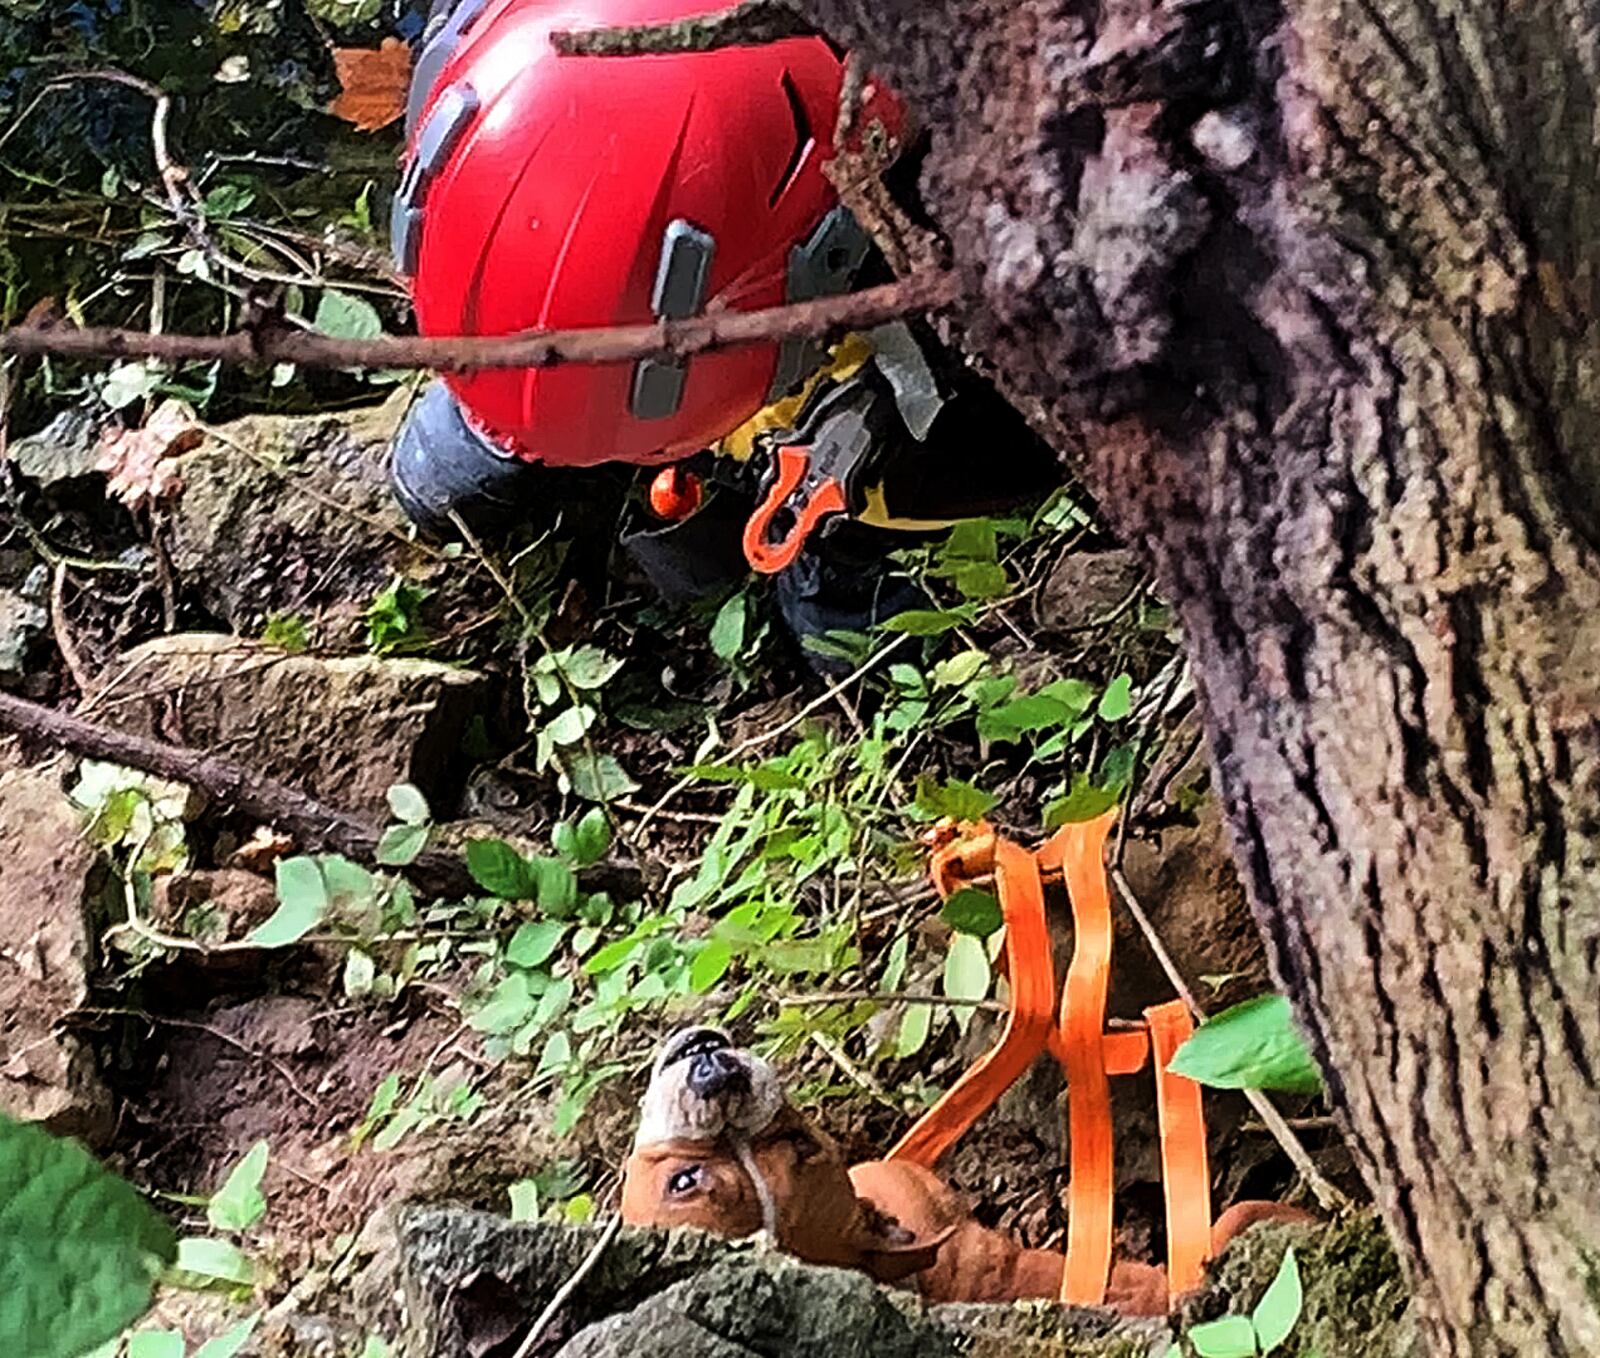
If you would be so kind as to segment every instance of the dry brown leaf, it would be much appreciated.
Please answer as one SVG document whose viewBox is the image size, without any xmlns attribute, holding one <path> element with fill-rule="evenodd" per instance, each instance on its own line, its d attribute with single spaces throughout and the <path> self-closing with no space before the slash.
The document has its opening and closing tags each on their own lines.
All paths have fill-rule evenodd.
<svg viewBox="0 0 1600 1358">
<path fill-rule="evenodd" d="M 174 459 L 197 446 L 205 437 L 193 409 L 182 401 L 168 399 L 154 409 L 143 426 L 134 430 L 111 426 L 102 431 L 96 469 L 107 475 L 109 491 L 131 509 L 176 496 L 183 484 Z"/>
<path fill-rule="evenodd" d="M 293 839 L 265 826 L 258 826 L 250 839 L 241 844 L 228 859 L 228 866 L 259 873 L 270 873 L 277 861 L 294 853 L 295 845 Z"/>
<path fill-rule="evenodd" d="M 399 119 L 405 112 L 411 76 L 411 53 L 407 44 L 397 38 L 386 38 L 378 49 L 334 48 L 333 55 L 342 92 L 329 107 L 329 112 L 363 131 L 376 131 Z"/>
</svg>

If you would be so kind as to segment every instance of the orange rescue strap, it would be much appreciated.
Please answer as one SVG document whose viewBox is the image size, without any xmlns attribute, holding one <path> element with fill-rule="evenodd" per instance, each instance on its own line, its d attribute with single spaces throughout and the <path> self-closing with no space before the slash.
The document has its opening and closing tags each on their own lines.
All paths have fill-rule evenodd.
<svg viewBox="0 0 1600 1358">
<path fill-rule="evenodd" d="M 1046 1050 L 1058 1061 L 1066 1075 L 1070 1142 L 1069 1229 L 1061 1300 L 1090 1306 L 1103 1304 L 1110 1274 L 1114 1183 L 1113 1134 L 1108 1076 L 1138 1073 L 1153 1051 L 1167 1225 L 1169 1298 L 1173 1300 L 1199 1285 L 1210 1250 L 1210 1186 L 1201 1086 L 1166 1070 L 1167 1062 L 1194 1027 L 1182 1000 L 1147 1008 L 1140 1022 L 1107 1030 L 1106 1008 L 1112 949 L 1109 885 L 1102 855 L 1115 811 L 1094 820 L 1065 826 L 1034 853 L 1006 840 L 984 824 L 938 829 L 930 872 L 942 897 L 992 876 L 1004 919 L 1009 1010 L 1001 1038 L 910 1130 L 889 1154 L 930 1168 Z M 1046 878 L 1064 880 L 1074 919 L 1075 941 L 1058 1013 L 1043 889 Z"/>
</svg>

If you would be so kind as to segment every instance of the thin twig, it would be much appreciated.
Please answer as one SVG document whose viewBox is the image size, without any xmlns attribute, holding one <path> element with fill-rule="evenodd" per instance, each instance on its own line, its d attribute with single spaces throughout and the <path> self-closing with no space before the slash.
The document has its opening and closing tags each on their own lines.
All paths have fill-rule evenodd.
<svg viewBox="0 0 1600 1358">
<path fill-rule="evenodd" d="M 1264 1124 L 1281 1146 L 1325 1210 L 1336 1211 L 1351 1206 L 1350 1199 L 1322 1175 L 1301 1141 L 1261 1089 L 1244 1089 L 1243 1093 Z M 1118 867 L 1111 870 L 1111 879 L 1151 948 L 1170 983 L 1198 1021 L 1204 1022 L 1206 1015 L 1169 953 L 1149 917 L 1143 909 L 1122 870 Z"/>
<path fill-rule="evenodd" d="M 516 1351 L 514 1358 L 529 1358 L 538 1342 L 555 1318 L 597 1265 L 620 1230 L 622 1219 L 619 1212 L 612 1217 L 598 1239 L 574 1272 L 558 1290 L 534 1322 Z"/>
<path fill-rule="evenodd" d="M 309 1107 L 316 1108 L 321 1107 L 316 1099 L 304 1090 L 283 1062 L 269 1053 L 252 1047 L 210 1024 L 197 1021 L 159 1015 L 131 1008 L 92 1007 L 77 1009 L 62 1017 L 68 1019 L 78 1016 L 140 1018 L 152 1024 L 187 1029 L 203 1033 L 249 1057 L 271 1066 L 299 1099 Z"/>
<path fill-rule="evenodd" d="M 798 995 L 782 995 L 774 997 L 779 1005 L 798 1007 L 818 1007 L 836 1004 L 869 1002 L 919 1004 L 937 1007 L 963 1008 L 999 1014 L 1009 1013 L 1009 1006 L 994 1000 L 964 998 L 920 993 L 873 991 L 865 989 L 830 993 L 822 992 Z"/>
<path fill-rule="evenodd" d="M 305 367 L 366 369 L 423 368 L 445 372 L 548 367 L 564 363 L 611 363 L 662 355 L 686 357 L 742 345 L 798 338 L 818 338 L 840 331 L 869 328 L 906 316 L 953 306 L 961 299 L 962 287 L 953 271 L 932 268 L 880 286 L 838 296 L 750 311 L 723 310 L 689 318 L 642 325 L 527 332 L 506 337 L 385 337 L 348 339 L 290 329 L 280 318 L 264 318 L 248 328 L 228 335 L 160 334 L 121 329 L 26 325 L 0 330 L 0 353 L 83 358 L 154 358 L 168 361 L 243 364 L 294 363 Z"/>
<path fill-rule="evenodd" d="M 897 1113 L 903 1113 L 905 1109 L 895 1102 L 883 1085 L 869 1072 L 864 1070 L 843 1050 L 842 1046 L 823 1033 L 814 1032 L 809 1035 L 813 1042 L 851 1081 L 876 1100 Z"/>
<path fill-rule="evenodd" d="M 67 576 L 66 562 L 58 562 L 53 573 L 51 595 L 51 620 L 52 632 L 63 660 L 79 692 L 86 697 L 92 692 L 94 682 L 71 635 L 65 614 L 64 593 Z"/>
<path fill-rule="evenodd" d="M 733 760 L 764 746 L 793 730 L 819 710 L 833 701 L 835 697 L 879 665 L 910 637 L 908 633 L 900 633 L 856 668 L 805 705 L 788 719 L 773 729 L 751 736 L 725 753 L 724 760 Z M 636 839 L 651 821 L 678 795 L 696 781 L 692 775 L 685 775 L 672 785 L 630 830 Z"/>
</svg>

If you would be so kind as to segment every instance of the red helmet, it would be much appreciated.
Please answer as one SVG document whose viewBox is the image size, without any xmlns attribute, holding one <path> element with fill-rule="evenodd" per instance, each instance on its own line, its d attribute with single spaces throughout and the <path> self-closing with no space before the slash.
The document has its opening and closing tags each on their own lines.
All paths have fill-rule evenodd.
<svg viewBox="0 0 1600 1358">
<path fill-rule="evenodd" d="M 399 267 L 411 277 L 419 330 L 426 335 L 498 335 L 533 329 L 627 325 L 722 308 L 750 310 L 847 290 L 868 241 L 824 178 L 844 68 L 825 41 L 809 37 L 701 53 L 619 57 L 563 57 L 549 42 L 553 31 L 667 22 L 724 8 L 725 0 L 463 0 L 437 14 L 413 83 L 409 158 L 391 224 Z M 474 425 L 490 439 L 527 460 L 571 466 L 614 460 L 648 463 L 674 459 L 713 443 L 805 376 L 815 355 L 805 343 L 750 345 L 689 360 L 479 372 L 446 379 Z M 869 90 L 862 125 L 876 118 L 891 136 L 900 132 L 899 108 L 881 89 Z"/>
</svg>

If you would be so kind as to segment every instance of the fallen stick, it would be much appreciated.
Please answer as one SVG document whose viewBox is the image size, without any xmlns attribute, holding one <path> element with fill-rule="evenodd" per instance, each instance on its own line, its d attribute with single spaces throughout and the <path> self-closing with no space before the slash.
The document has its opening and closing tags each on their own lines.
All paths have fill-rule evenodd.
<svg viewBox="0 0 1600 1358">
<path fill-rule="evenodd" d="M 371 864 L 383 829 L 353 814 L 331 806 L 244 765 L 197 750 L 120 732 L 8 693 L 0 692 L 0 728 L 92 758 L 107 761 L 199 789 L 215 800 L 293 837 L 304 850 L 338 853 Z M 461 855 L 429 849 L 402 871 L 419 889 L 430 895 L 459 898 L 477 891 Z"/>
</svg>

